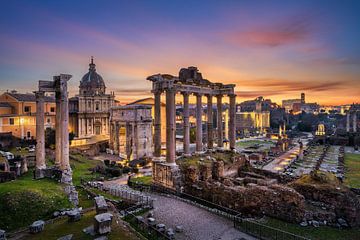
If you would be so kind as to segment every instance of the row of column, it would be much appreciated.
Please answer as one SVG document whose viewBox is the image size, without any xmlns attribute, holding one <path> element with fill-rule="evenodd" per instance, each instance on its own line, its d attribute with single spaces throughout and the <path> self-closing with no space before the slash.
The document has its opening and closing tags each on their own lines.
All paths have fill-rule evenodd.
<svg viewBox="0 0 360 240">
<path fill-rule="evenodd" d="M 176 92 L 173 88 L 166 91 L 166 158 L 168 163 L 175 164 L 176 145 L 175 130 L 176 132 L 175 111 L 175 96 Z M 155 102 L 154 142 L 154 157 L 161 157 L 161 104 L 160 100 L 161 96 L 161 91 L 154 92 Z M 190 155 L 190 134 L 189 111 L 189 92 L 183 92 L 183 145 L 184 155 Z M 196 152 L 203 152 L 202 129 L 202 94 L 196 94 Z M 213 103 L 212 101 L 213 95 L 206 95 L 207 99 L 207 145 L 208 149 L 213 149 Z M 236 95 L 234 94 L 229 95 L 230 101 L 229 108 L 229 134 L 230 149 L 235 149 L 235 107 Z M 221 148 L 223 145 L 222 102 L 223 95 L 216 95 L 217 101 L 217 146 Z"/>
<path fill-rule="evenodd" d="M 109 118 L 107 117 L 102 117 L 98 118 L 92 117 L 94 118 L 79 118 L 78 123 L 78 134 L 80 138 L 86 136 L 90 135 L 88 134 L 95 135 L 96 135 L 96 131 L 95 126 L 97 121 L 96 120 L 96 119 L 100 119 L 101 126 L 100 130 L 100 134 L 102 135 L 110 133 L 109 132 Z M 89 126 L 91 126 L 91 131 L 89 131 Z"/>
</svg>

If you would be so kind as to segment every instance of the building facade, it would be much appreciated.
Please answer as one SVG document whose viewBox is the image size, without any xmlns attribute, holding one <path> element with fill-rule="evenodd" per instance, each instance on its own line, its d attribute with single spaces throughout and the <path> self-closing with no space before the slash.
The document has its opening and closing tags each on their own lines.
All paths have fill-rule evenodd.
<svg viewBox="0 0 360 240">
<path fill-rule="evenodd" d="M 36 139 L 36 99 L 35 94 L 29 93 L 24 94 L 13 91 L 3 93 L 0 97 L 0 132 L 4 133 L 5 132 L 10 133 L 14 136 L 21 139 Z M 55 125 L 55 117 L 56 111 L 55 102 L 55 98 L 51 96 L 45 96 L 44 101 L 44 128 L 53 128 Z"/>
<path fill-rule="evenodd" d="M 69 110 L 70 114 L 69 123 L 70 132 L 74 133 L 78 139 L 85 138 L 89 138 L 95 136 L 109 136 L 110 108 L 115 105 L 115 97 L 113 92 L 109 94 L 106 93 L 106 87 L 103 79 L 96 71 L 96 66 L 92 58 L 89 67 L 89 71 L 81 78 L 79 89 L 79 94 L 69 100 Z"/>
</svg>

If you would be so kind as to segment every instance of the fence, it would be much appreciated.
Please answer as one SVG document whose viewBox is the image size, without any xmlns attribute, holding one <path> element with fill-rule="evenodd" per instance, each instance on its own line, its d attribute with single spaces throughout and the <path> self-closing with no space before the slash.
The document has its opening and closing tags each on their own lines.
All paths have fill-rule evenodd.
<svg viewBox="0 0 360 240">
<path fill-rule="evenodd" d="M 125 185 L 105 186 L 102 182 L 92 181 L 87 182 L 85 181 L 81 181 L 82 185 L 87 186 L 98 189 L 101 191 L 106 192 L 114 196 L 120 197 L 123 201 L 126 201 L 135 204 L 144 206 L 148 206 L 150 208 L 154 207 L 153 206 L 153 199 L 149 196 L 144 195 L 142 192 L 134 190 Z"/>
<path fill-rule="evenodd" d="M 137 210 L 137 206 L 133 206 L 129 208 L 125 210 L 124 209 L 126 216 L 125 218 L 127 222 L 128 222 L 138 231 L 145 237 L 150 240 L 156 239 L 163 240 L 170 240 L 174 238 L 172 238 L 168 236 L 164 233 L 159 230 L 154 226 L 147 223 L 145 219 L 139 220 L 137 217 L 133 212 Z"/>
<path fill-rule="evenodd" d="M 197 197 L 192 195 L 177 191 L 156 185 L 146 185 L 138 183 L 131 183 L 131 186 L 138 189 L 146 190 L 161 193 L 174 195 L 180 198 L 188 200 L 196 204 L 202 205 L 208 210 L 215 210 L 214 213 L 221 215 L 228 218 L 232 220 L 235 228 L 239 229 L 241 231 L 260 239 L 265 240 L 308 240 L 310 239 L 301 236 L 284 231 L 283 230 L 271 227 L 252 221 L 240 217 L 240 213 L 232 209 L 227 208 L 216 204 L 212 202 Z"/>
<path fill-rule="evenodd" d="M 308 240 L 307 238 L 300 236 L 274 228 L 255 222 L 248 220 L 246 220 L 236 216 L 234 219 L 234 227 L 242 231 L 260 239 L 265 240 Z"/>
</svg>

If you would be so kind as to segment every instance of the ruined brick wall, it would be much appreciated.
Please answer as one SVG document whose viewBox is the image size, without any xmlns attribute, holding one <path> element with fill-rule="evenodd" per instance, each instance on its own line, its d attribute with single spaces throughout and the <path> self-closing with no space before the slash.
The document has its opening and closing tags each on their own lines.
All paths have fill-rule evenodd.
<svg viewBox="0 0 360 240">
<path fill-rule="evenodd" d="M 211 201 L 216 204 L 236 210 L 244 214 L 257 216 L 266 215 L 292 222 L 301 222 L 305 213 L 305 200 L 303 196 L 291 188 L 280 185 L 263 186 L 252 183 L 250 183 L 245 186 L 226 186 L 225 184 L 218 182 L 204 182 L 199 181 L 196 185 L 186 185 L 185 191 L 190 194 Z"/>
</svg>

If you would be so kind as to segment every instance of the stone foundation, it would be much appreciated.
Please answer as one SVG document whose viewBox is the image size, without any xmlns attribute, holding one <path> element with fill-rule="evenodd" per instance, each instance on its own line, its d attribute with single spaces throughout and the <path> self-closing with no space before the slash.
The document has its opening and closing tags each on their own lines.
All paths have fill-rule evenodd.
<svg viewBox="0 0 360 240">
<path fill-rule="evenodd" d="M 181 186 L 181 177 L 180 170 L 178 166 L 174 164 L 169 164 L 162 160 L 153 160 L 153 184 L 158 185 L 176 190 L 179 190 Z"/>
</svg>

